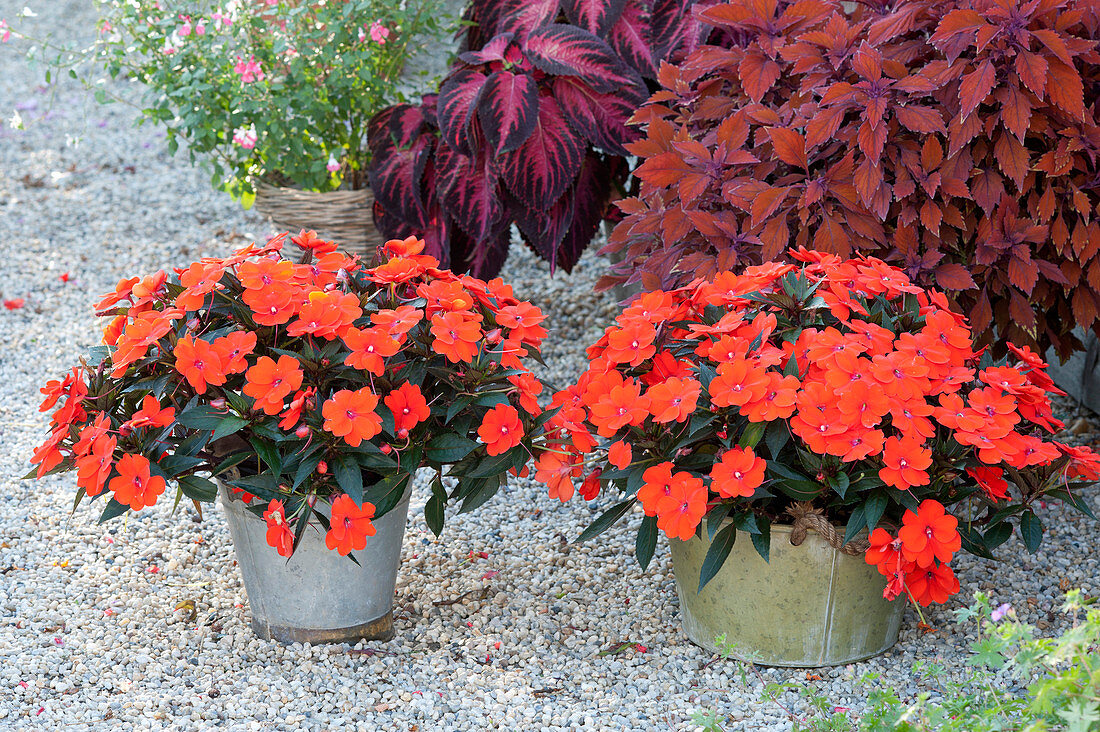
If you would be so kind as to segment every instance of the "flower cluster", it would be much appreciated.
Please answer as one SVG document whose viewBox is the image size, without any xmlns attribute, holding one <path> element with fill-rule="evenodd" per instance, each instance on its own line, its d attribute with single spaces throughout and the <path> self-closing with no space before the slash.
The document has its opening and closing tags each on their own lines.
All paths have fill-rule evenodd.
<svg viewBox="0 0 1100 732">
<path fill-rule="evenodd" d="M 130 103 L 142 118 L 166 126 L 170 151 L 175 153 L 181 140 L 194 161 L 209 169 L 213 185 L 241 198 L 247 207 L 259 182 L 314 191 L 366 188 L 370 151 L 367 146 L 368 122 L 377 111 L 406 99 L 409 66 L 426 67 L 418 58 L 450 34 L 452 20 L 444 10 L 442 0 L 306 2 L 295 0 L 264 2 L 173 0 L 100 0 L 102 18 L 97 39 L 89 47 L 59 46 L 47 38 L 34 38 L 0 21 L 0 41 L 10 34 L 31 40 L 49 70 L 46 79 L 66 77 L 71 69 L 98 100 Z M 138 104 L 124 96 L 114 97 L 102 77 L 135 79 L 144 86 L 145 96 Z"/>
<path fill-rule="evenodd" d="M 995 362 L 984 349 L 975 350 L 965 319 L 950 310 L 943 294 L 915 287 L 901 271 L 875 259 L 842 260 L 832 255 L 793 249 L 789 254 L 802 265 L 770 263 L 673 290 L 648 293 L 635 300 L 589 351 L 590 367 L 575 384 L 555 394 L 545 450 L 537 460 L 537 477 L 563 502 L 573 496 L 576 478 L 587 501 L 611 483 L 627 496 L 585 533 L 592 536 L 638 503 L 645 515 L 638 544 L 643 565 L 648 562 L 657 530 L 685 541 L 700 531 L 706 515 L 714 556 L 704 565 L 704 584 L 728 554 L 730 543 L 715 537 L 716 532 L 748 531 L 766 558 L 770 524 L 781 520 L 793 501 L 822 508 L 830 521 L 846 522 L 845 543 L 869 531 L 873 547 L 867 558 L 890 577 L 889 597 L 905 592 L 922 603 L 942 601 L 959 587 L 947 563 L 960 546 L 983 556 L 1010 536 L 1014 517 L 1029 551 L 1037 549 L 1042 529 L 1034 510 L 1043 496 L 1060 498 L 1085 511 L 1068 480 L 1100 477 L 1100 461 L 1092 452 L 1046 439 L 1063 427 L 1052 413 L 1048 395 L 1055 390 L 1038 355 L 1010 345 L 1014 362 Z M 944 510 L 957 505 L 965 525 Z"/>
<path fill-rule="evenodd" d="M 104 518 L 154 505 L 172 482 L 177 498 L 213 501 L 217 486 L 203 474 L 221 478 L 267 523 L 267 542 L 289 557 L 312 516 L 326 528 L 328 546 L 343 554 L 359 549 L 374 531 L 371 520 L 400 502 L 417 467 L 429 466 L 438 474 L 425 514 L 433 531 L 442 530 L 445 502 L 455 498 L 468 510 L 488 500 L 508 478 L 524 469 L 540 421 L 537 397 L 543 387 L 525 365 L 545 336 L 542 313 L 499 280 L 487 282 L 441 270 L 419 240 L 390 241 L 384 246 L 385 262 L 368 269 L 310 231 L 289 239 L 302 256 L 295 262 L 282 256 L 285 234 L 262 246 L 251 245 L 227 258 L 207 258 L 172 272 L 125 279 L 96 305 L 99 314 L 111 317 L 101 346 L 80 367 L 43 387 L 42 411 L 53 410 L 50 436 L 32 455 L 36 478 L 58 470 L 76 470 L 80 498 L 109 496 Z M 449 494 L 442 481 L 444 471 L 456 481 Z M 319 510 L 318 499 L 331 507 L 328 516 Z"/>
</svg>

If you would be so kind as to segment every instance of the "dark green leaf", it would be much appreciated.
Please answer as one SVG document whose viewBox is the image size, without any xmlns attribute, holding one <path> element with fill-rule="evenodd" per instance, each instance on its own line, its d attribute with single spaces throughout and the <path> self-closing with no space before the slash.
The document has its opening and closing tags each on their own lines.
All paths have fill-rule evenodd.
<svg viewBox="0 0 1100 732">
<path fill-rule="evenodd" d="M 177 422 L 188 428 L 211 431 L 215 430 L 228 415 L 225 409 L 219 410 L 205 404 L 197 404 L 186 409 L 177 416 Z"/>
<path fill-rule="evenodd" d="M 112 497 L 104 509 L 98 521 L 101 524 L 111 519 L 119 516 L 130 510 L 130 506 L 121 503 Z"/>
<path fill-rule="evenodd" d="M 218 489 L 216 483 L 208 479 L 193 475 L 181 476 L 177 481 L 180 489 L 187 497 L 197 501 L 210 503 L 216 499 Z"/>
<path fill-rule="evenodd" d="M 766 562 L 770 561 L 770 522 L 766 520 L 758 520 L 759 533 L 750 534 L 750 538 L 757 552 Z"/>
<path fill-rule="evenodd" d="M 444 423 L 450 423 L 454 416 L 474 402 L 474 397 L 467 395 L 456 398 L 452 401 L 448 407 L 446 413 Z"/>
<path fill-rule="evenodd" d="M 575 539 L 575 543 L 586 541 L 599 535 L 605 531 L 630 511 L 637 499 L 630 498 L 617 504 L 603 513 Z"/>
<path fill-rule="evenodd" d="M 235 433 L 248 424 L 248 420 L 236 415 L 230 415 L 221 420 L 221 421 L 214 430 L 213 435 L 209 438 L 214 441 Z"/>
<path fill-rule="evenodd" d="M 772 459 L 778 459 L 781 451 L 789 440 L 790 434 L 785 420 L 777 420 L 769 425 L 766 431 L 764 440 Z"/>
<path fill-rule="evenodd" d="M 866 503 L 857 506 L 853 511 L 847 523 L 844 538 L 844 544 L 851 542 L 860 532 L 867 528 L 866 511 Z"/>
<path fill-rule="evenodd" d="M 887 494 L 881 491 L 878 491 L 867 498 L 863 505 L 867 528 L 870 531 L 876 528 L 884 513 L 889 501 Z"/>
<path fill-rule="evenodd" d="M 635 545 L 636 559 L 643 570 L 647 569 L 654 553 L 658 535 L 656 516 L 646 516 L 641 523 L 636 538 L 636 547 Z"/>
<path fill-rule="evenodd" d="M 986 544 L 991 550 L 995 549 L 1007 541 L 1012 536 L 1012 527 L 1010 523 L 1006 522 L 1001 522 L 991 527 L 987 528 L 984 534 L 984 540 Z"/>
<path fill-rule="evenodd" d="M 526 462 L 527 454 L 526 448 L 521 445 L 517 445 L 509 450 L 496 456 L 487 456 L 472 470 L 466 474 L 467 477 L 476 478 L 495 476 L 505 472 L 515 466 L 517 460 L 522 460 L 521 465 Z"/>
<path fill-rule="evenodd" d="M 479 443 L 454 433 L 445 433 L 432 439 L 426 446 L 426 457 L 430 460 L 437 463 L 452 463 L 460 460 L 477 448 Z"/>
<path fill-rule="evenodd" d="M 850 484 L 850 478 L 846 473 L 840 472 L 834 477 L 829 477 L 827 481 L 829 485 L 841 498 L 845 497 Z"/>
<path fill-rule="evenodd" d="M 280 457 L 278 451 L 275 446 L 261 439 L 253 438 L 249 441 L 261 459 L 275 477 L 282 473 L 282 466 Z"/>
<path fill-rule="evenodd" d="M 343 454 L 334 461 L 333 472 L 340 489 L 352 498 L 356 505 L 362 506 L 364 498 L 363 493 L 363 478 L 362 471 L 356 459 L 352 455 Z"/>
<path fill-rule="evenodd" d="M 965 551 L 987 559 L 994 559 L 981 534 L 972 524 L 966 524 L 960 523 L 958 527 L 958 531 L 960 535 L 962 547 Z"/>
<path fill-rule="evenodd" d="M 767 422 L 750 422 L 743 431 L 738 443 L 742 447 L 746 447 L 755 448 L 763 436 L 768 424 Z"/>
<path fill-rule="evenodd" d="M 711 540 L 721 527 L 725 519 L 734 507 L 733 501 L 719 504 L 709 511 L 706 516 L 706 520 L 707 538 Z"/>
<path fill-rule="evenodd" d="M 503 482 L 502 476 L 498 474 L 482 479 L 478 479 L 478 486 L 465 497 L 459 510 L 459 513 L 466 513 L 477 509 L 493 497 L 498 491 Z"/>
<path fill-rule="evenodd" d="M 1043 534 L 1044 529 L 1040 520 L 1032 511 L 1028 510 L 1027 512 L 1023 513 L 1020 519 L 1020 535 L 1029 553 L 1033 554 L 1037 552 L 1042 542 Z"/>
<path fill-rule="evenodd" d="M 704 559 L 700 573 L 698 591 L 699 593 L 718 572 L 728 556 L 737 538 L 737 527 L 733 524 L 729 524 L 717 533 L 710 545 Z"/>
</svg>

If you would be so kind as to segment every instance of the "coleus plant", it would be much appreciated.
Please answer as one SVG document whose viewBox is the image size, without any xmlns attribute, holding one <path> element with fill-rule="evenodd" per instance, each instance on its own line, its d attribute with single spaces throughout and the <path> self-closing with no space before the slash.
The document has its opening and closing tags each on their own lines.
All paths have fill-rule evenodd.
<svg viewBox="0 0 1100 732">
<path fill-rule="evenodd" d="M 951 310 L 943 293 L 914 286 L 902 271 L 874 258 L 850 260 L 803 249 L 789 252 L 802 265 L 769 263 L 669 290 L 649 292 L 633 302 L 589 350 L 590 366 L 575 384 L 555 394 L 536 473 L 555 498 L 570 500 L 577 480 L 586 501 L 613 487 L 622 497 L 581 535 L 590 539 L 638 507 L 643 513 L 635 553 L 643 567 L 651 560 L 659 531 L 679 541 L 704 533 L 711 541 L 698 581 L 702 587 L 719 571 L 741 529 L 766 560 L 770 553 L 772 524 L 789 524 L 794 511 L 816 512 L 842 529 L 844 544 L 870 533 L 866 558 L 883 573 L 886 598 L 906 596 L 923 605 L 943 602 L 960 587 L 948 563 L 960 548 L 986 557 L 1018 531 L 1028 552 L 1038 551 L 1044 530 L 1039 516 L 1044 500 L 1059 499 L 1092 516 L 1078 489 L 1100 477 L 1100 458 L 1087 448 L 1067 446 L 1049 438 L 1064 427 L 1053 415 L 1049 395 L 1057 392 L 1035 352 L 1009 344 L 1012 358 L 995 360 L 989 349 L 975 348 L 965 319 Z"/>
<path fill-rule="evenodd" d="M 398 505 L 418 467 L 436 470 L 424 514 L 428 525 L 437 535 L 443 529 L 445 504 L 460 500 L 462 512 L 487 502 L 512 475 L 524 471 L 542 417 L 536 398 L 543 387 L 524 364 L 535 358 L 545 333 L 539 308 L 518 299 L 500 279 L 488 282 L 438 269 L 438 259 L 422 254 L 422 240 L 388 241 L 381 265 L 368 269 L 309 232 L 290 238 L 297 262 L 284 257 L 284 234 L 262 246 L 250 245 L 229 257 L 203 259 L 183 269 L 124 279 L 96 308 L 111 319 L 100 345 L 63 379 L 48 382 L 41 411 L 53 410 L 49 438 L 33 453 L 31 478 L 76 469 L 77 505 L 84 499 L 105 499 L 100 521 L 155 505 L 171 483 L 176 505 L 184 496 L 198 503 L 215 500 L 219 478 L 268 525 L 267 540 L 281 555 L 290 557 L 310 524 L 321 524 L 329 547 L 346 555 L 374 533 L 371 521 Z M 332 522 L 320 508 L 331 504 Z M 448 490 L 444 474 L 456 479 Z"/>
<path fill-rule="evenodd" d="M 943 288 L 968 317 L 980 344 L 993 343 L 1001 354 L 1007 341 L 1043 348 L 1052 344 L 1064 358 L 1080 345 L 1073 325 L 1100 330 L 1100 186 L 1095 100 L 1100 80 L 1100 5 L 1085 0 L 836 2 L 817 0 L 793 3 L 737 0 L 700 11 L 700 19 L 726 30 L 730 47 L 702 46 L 679 66 L 662 68 L 662 88 L 635 118 L 646 125 L 646 138 L 627 146 L 638 157 L 639 196 L 618 202 L 626 216 L 613 233 L 609 248 L 624 253 L 625 261 L 602 283 L 639 282 L 647 289 L 676 286 L 702 275 L 773 259 L 795 244 L 844 255 L 862 251 L 895 263 L 919 283 Z"/>
<path fill-rule="evenodd" d="M 496 276 L 506 258 L 514 223 L 526 243 L 553 266 L 570 271 L 607 214 L 610 200 L 620 195 L 628 175 L 625 144 L 638 135 L 626 122 L 650 93 L 645 80 L 654 80 L 662 60 L 679 57 L 699 44 L 705 29 L 689 12 L 695 0 L 474 0 L 467 9 L 464 49 L 438 91 L 416 105 L 402 104 L 386 109 L 373 119 L 368 134 L 372 155 L 370 178 L 376 200 L 375 223 L 388 236 L 422 235 L 428 251 L 456 271 L 469 271 L 480 277 Z"/>
</svg>

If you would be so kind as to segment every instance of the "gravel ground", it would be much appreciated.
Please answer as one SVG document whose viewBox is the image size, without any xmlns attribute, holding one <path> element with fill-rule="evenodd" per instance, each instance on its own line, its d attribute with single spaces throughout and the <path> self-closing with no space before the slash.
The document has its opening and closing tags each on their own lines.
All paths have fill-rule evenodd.
<svg viewBox="0 0 1100 732">
<path fill-rule="evenodd" d="M 921 633 L 910 609 L 898 646 L 879 660 L 815 672 L 761 669 L 758 675 L 731 661 L 717 661 L 687 641 L 681 628 L 667 549 L 663 542 L 648 573 L 639 572 L 631 555 L 634 525 L 613 529 L 601 543 L 569 544 L 599 507 L 553 502 L 531 481 L 521 481 L 478 513 L 452 517 L 441 541 L 431 536 L 420 517 L 424 490 L 415 493 L 397 592 L 397 638 L 387 643 L 321 647 L 279 645 L 254 639 L 248 624 L 248 608 L 223 519 L 213 510 L 200 522 L 194 512 L 161 506 L 101 527 L 90 509 L 70 515 L 75 480 L 58 475 L 37 483 L 19 480 L 47 422 L 37 411 L 37 386 L 69 368 L 79 350 L 98 342 L 89 302 L 122 277 L 218 254 L 269 233 L 267 224 L 207 187 L 202 175 L 166 154 L 159 130 L 132 127 L 132 113 L 120 106 L 98 107 L 72 85 L 47 95 L 21 60 L 21 43 L 0 46 L 0 118 L 18 108 L 30 130 L 0 129 L 0 296 L 27 299 L 25 308 L 0 314 L 0 728 L 284 729 L 453 730 L 512 729 L 689 729 L 692 710 L 710 707 L 729 717 L 727 729 L 786 730 L 791 722 L 777 704 L 760 701 L 762 681 L 793 681 L 809 685 L 837 706 L 860 708 L 864 694 L 857 680 L 870 671 L 905 697 L 923 690 L 910 671 L 914 661 L 939 661 L 956 674 L 969 639 L 950 613 L 979 588 L 1016 607 L 1024 620 L 1050 629 L 1064 588 L 1099 592 L 1096 524 L 1053 505 L 1043 555 L 1030 557 L 1013 541 L 1000 565 L 964 556 L 957 564 L 964 590 L 955 602 L 927 613 L 935 632 Z M 517 247 L 504 272 L 518 292 L 544 305 L 552 317 L 547 378 L 562 383 L 581 370 L 583 350 L 615 312 L 609 298 L 592 294 L 603 262 L 587 256 L 572 276 L 549 276 L 545 265 Z M 89 0 L 50 0 L 37 3 L 38 23 L 66 38 L 89 32 L 95 17 Z M 0 0 L 0 18 L 12 18 L 27 0 Z M 1086 419 L 1075 438 L 1089 443 L 1098 437 Z M 786 694 L 783 703 L 800 710 L 798 697 Z M 636 644 L 619 653 L 599 654 L 624 643 Z M 197 616 L 175 606 L 192 600 Z"/>
</svg>

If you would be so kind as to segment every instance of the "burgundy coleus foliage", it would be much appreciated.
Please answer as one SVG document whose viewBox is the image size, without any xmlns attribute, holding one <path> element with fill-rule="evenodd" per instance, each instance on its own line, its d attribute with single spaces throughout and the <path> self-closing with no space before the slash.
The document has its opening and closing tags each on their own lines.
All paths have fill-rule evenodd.
<svg viewBox="0 0 1100 732">
<path fill-rule="evenodd" d="M 623 188 L 628 176 L 625 145 L 640 134 L 626 123 L 651 92 L 645 79 L 655 80 L 660 61 L 681 56 L 699 45 L 704 26 L 689 12 L 696 0 L 474 0 L 468 8 L 463 52 L 435 95 L 425 97 L 421 106 L 401 105 L 384 110 L 373 120 L 369 134 L 372 156 L 370 178 L 376 199 L 375 222 L 387 236 L 423 236 L 430 252 L 450 268 L 488 278 L 498 273 L 507 254 L 513 223 L 529 246 L 553 266 L 571 270 Z"/>
<path fill-rule="evenodd" d="M 794 244 L 848 256 L 862 252 L 891 260 L 921 284 L 943 288 L 969 317 L 979 343 L 1053 345 L 1064 357 L 1081 345 L 1071 332 L 1074 323 L 1100 332 L 1100 245 L 1097 95 L 1100 90 L 1100 5 L 1091 0 L 1015 0 L 863 2 L 739 0 L 699 11 L 698 18 L 728 31 L 731 46 L 701 46 L 678 66 L 660 70 L 661 89 L 635 117 L 647 125 L 645 138 L 627 147 L 643 160 L 634 174 L 642 181 L 638 195 L 618 203 L 626 216 L 613 233 L 608 249 L 624 251 L 627 259 L 603 284 L 640 281 L 647 289 L 667 288 L 704 274 L 773 259 Z"/>
</svg>

